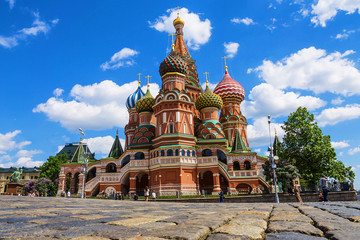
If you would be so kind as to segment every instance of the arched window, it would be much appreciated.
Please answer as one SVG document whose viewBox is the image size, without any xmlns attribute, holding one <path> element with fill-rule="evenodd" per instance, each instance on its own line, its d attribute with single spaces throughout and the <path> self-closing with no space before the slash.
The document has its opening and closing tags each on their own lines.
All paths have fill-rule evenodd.
<svg viewBox="0 0 360 240">
<path fill-rule="evenodd" d="M 251 165 L 249 161 L 245 161 L 244 164 L 244 169 L 247 170 L 251 170 Z"/>
<path fill-rule="evenodd" d="M 212 151 L 210 149 L 206 149 L 202 151 L 202 156 L 212 156 Z"/>
<path fill-rule="evenodd" d="M 187 156 L 190 156 L 190 150 L 187 151 Z"/>
<path fill-rule="evenodd" d="M 124 157 L 121 163 L 121 167 L 125 166 L 127 164 L 130 162 L 130 155 L 126 155 L 128 156 Z"/>
<path fill-rule="evenodd" d="M 177 148 L 175 151 L 175 156 L 179 156 L 179 150 Z"/>
<path fill-rule="evenodd" d="M 195 151 L 192 151 L 192 157 L 195 157 Z"/>
<path fill-rule="evenodd" d="M 226 164 L 227 164 L 227 160 L 226 156 L 224 152 L 220 150 L 217 150 L 217 153 L 218 161 L 220 161 Z"/>
<path fill-rule="evenodd" d="M 173 156 L 173 150 L 169 149 L 168 151 L 167 149 L 167 156 Z"/>
<path fill-rule="evenodd" d="M 185 156 L 185 150 L 182 150 L 181 153 L 182 156 Z"/>
<path fill-rule="evenodd" d="M 145 156 L 143 152 L 137 152 L 135 155 L 135 160 L 138 160 L 145 159 Z"/>
<path fill-rule="evenodd" d="M 163 149 L 161 152 L 161 156 L 165 156 L 165 151 Z"/>
<path fill-rule="evenodd" d="M 173 130 L 173 124 L 170 124 L 169 127 L 169 132 L 171 133 L 175 132 Z"/>
<path fill-rule="evenodd" d="M 240 165 L 238 161 L 234 161 L 236 162 L 233 162 L 233 170 L 240 170 Z"/>
<path fill-rule="evenodd" d="M 116 172 L 116 165 L 113 163 L 111 163 L 107 165 L 106 168 L 106 173 L 109 173 Z"/>
</svg>

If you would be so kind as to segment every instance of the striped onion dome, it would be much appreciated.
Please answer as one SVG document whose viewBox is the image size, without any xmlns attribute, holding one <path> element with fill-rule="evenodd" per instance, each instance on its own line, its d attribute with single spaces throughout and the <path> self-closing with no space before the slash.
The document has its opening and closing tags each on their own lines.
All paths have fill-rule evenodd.
<svg viewBox="0 0 360 240">
<path fill-rule="evenodd" d="M 143 112 L 152 112 L 153 110 L 152 108 L 154 104 L 154 98 L 151 94 L 149 88 L 148 88 L 146 93 L 141 99 L 137 101 L 135 106 L 138 113 Z"/>
<path fill-rule="evenodd" d="M 219 109 L 219 111 L 222 107 L 223 106 L 223 102 L 220 96 L 212 92 L 208 86 L 207 84 L 205 91 L 204 92 L 204 93 L 199 96 L 196 101 L 195 105 L 198 110 L 200 110 L 207 107 L 215 107 Z"/>
<path fill-rule="evenodd" d="M 164 61 L 160 64 L 159 71 L 160 75 L 162 76 L 166 74 L 166 73 L 175 72 L 186 74 L 188 70 L 188 67 L 186 63 L 182 58 L 182 57 L 177 54 L 173 51 L 164 59 Z"/>
<path fill-rule="evenodd" d="M 227 70 L 225 71 L 225 75 L 223 78 L 220 82 L 214 89 L 214 93 L 219 95 L 222 99 L 229 98 L 233 98 L 240 99 L 240 101 L 243 101 L 245 97 L 245 91 L 241 84 L 239 83 L 230 76 Z"/>
<path fill-rule="evenodd" d="M 139 85 L 136 91 L 127 98 L 126 102 L 126 106 L 128 110 L 135 107 L 136 102 L 140 99 L 146 94 L 141 90 L 140 83 L 139 84 Z"/>
</svg>

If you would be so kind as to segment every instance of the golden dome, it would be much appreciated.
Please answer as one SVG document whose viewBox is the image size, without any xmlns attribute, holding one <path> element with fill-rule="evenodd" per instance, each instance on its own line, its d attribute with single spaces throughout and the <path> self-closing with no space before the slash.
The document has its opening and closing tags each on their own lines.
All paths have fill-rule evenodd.
<svg viewBox="0 0 360 240">
<path fill-rule="evenodd" d="M 173 21 L 173 25 L 175 26 L 179 24 L 180 24 L 184 25 L 184 21 L 179 17 L 179 13 L 177 13 L 177 18 Z"/>
</svg>

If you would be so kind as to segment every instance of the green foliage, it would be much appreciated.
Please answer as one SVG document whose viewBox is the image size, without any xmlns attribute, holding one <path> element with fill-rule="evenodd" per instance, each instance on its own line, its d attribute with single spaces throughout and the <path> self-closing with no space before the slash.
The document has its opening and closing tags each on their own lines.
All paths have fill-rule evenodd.
<svg viewBox="0 0 360 240">
<path fill-rule="evenodd" d="M 40 177 L 47 178 L 53 181 L 59 178 L 60 169 L 61 164 L 68 163 L 67 155 L 65 154 L 61 154 L 63 155 L 54 156 L 50 156 L 47 162 L 46 162 L 40 167 L 41 173 L 40 172 Z"/>
<path fill-rule="evenodd" d="M 322 130 L 318 126 L 314 119 L 314 115 L 309 113 L 307 109 L 303 107 L 299 107 L 296 112 L 290 114 L 287 121 L 284 122 L 283 128 L 285 132 L 281 149 L 278 154 L 279 154 L 280 159 L 284 159 L 296 166 L 299 170 L 301 177 L 309 182 L 309 184 L 315 185 L 319 180 L 322 174 L 335 178 L 341 181 L 348 179 L 353 181 L 355 176 L 350 167 L 345 167 L 343 163 L 336 160 L 336 155 L 335 150 L 331 147 L 330 136 L 322 134 Z"/>
<path fill-rule="evenodd" d="M 296 166 L 295 166 L 288 162 L 284 160 L 280 160 L 277 164 L 276 174 L 277 178 L 277 182 L 282 184 L 282 187 L 285 191 L 289 188 L 293 188 L 293 182 L 298 176 L 299 178 L 299 171 Z M 273 181 L 273 173 L 272 169 L 271 164 L 268 160 L 263 166 L 265 176 L 267 181 Z"/>
</svg>

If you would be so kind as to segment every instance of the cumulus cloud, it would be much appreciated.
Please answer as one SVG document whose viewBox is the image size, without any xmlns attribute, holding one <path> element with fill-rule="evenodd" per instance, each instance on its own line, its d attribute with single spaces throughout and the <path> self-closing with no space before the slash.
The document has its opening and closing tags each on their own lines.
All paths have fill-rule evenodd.
<svg viewBox="0 0 360 240">
<path fill-rule="evenodd" d="M 338 97 L 334 99 L 330 102 L 334 105 L 340 105 L 345 101 L 340 97 Z"/>
<path fill-rule="evenodd" d="M 22 149 L 32 143 L 29 141 L 21 141 L 19 142 L 14 139 L 22 132 L 19 130 L 14 131 L 3 134 L 0 133 L 0 167 L 12 167 L 10 166 L 19 167 L 30 167 L 39 166 L 44 162 L 40 161 L 33 160 L 34 155 L 38 154 L 43 152 L 40 150 L 28 150 Z"/>
<path fill-rule="evenodd" d="M 9 3 L 9 7 L 11 10 L 14 6 L 16 1 L 14 0 L 4 0 Z"/>
<path fill-rule="evenodd" d="M 312 17 L 311 22 L 315 24 L 315 26 L 321 25 L 319 26 L 325 27 L 327 22 L 328 21 L 332 19 L 337 15 L 338 11 L 343 11 L 347 14 L 352 14 L 356 12 L 357 11 L 360 15 L 360 0 L 318 0 L 317 4 L 313 4 L 312 7 L 312 12 L 311 12 L 314 16 Z"/>
<path fill-rule="evenodd" d="M 63 94 L 64 90 L 59 88 L 56 88 L 53 92 L 53 93 L 55 97 L 59 97 Z"/>
<path fill-rule="evenodd" d="M 349 149 L 348 154 L 350 155 L 354 155 L 360 152 L 360 146 L 356 147 L 351 149 Z"/>
<path fill-rule="evenodd" d="M 360 115 L 360 105 L 358 104 L 349 104 L 344 107 L 341 107 L 324 109 L 316 118 L 318 122 L 321 127 L 328 125 L 334 125 L 340 122 L 347 120 L 355 119 L 359 117 Z"/>
<path fill-rule="evenodd" d="M 342 32 L 337 34 L 334 38 L 337 39 L 347 39 L 349 36 L 350 35 L 356 32 L 355 30 L 348 30 L 344 29 Z"/>
<path fill-rule="evenodd" d="M 215 83 L 212 83 L 208 82 L 208 84 L 209 88 L 213 91 L 217 85 L 217 83 L 213 84 Z M 206 87 L 206 82 L 203 82 L 201 85 L 201 86 L 203 89 L 204 91 Z"/>
<path fill-rule="evenodd" d="M 255 23 L 253 20 L 253 19 L 246 17 L 242 19 L 238 18 L 234 18 L 230 20 L 230 21 L 234 23 L 241 24 L 241 23 L 247 25 L 247 26 L 252 25 L 256 24 Z"/>
<path fill-rule="evenodd" d="M 268 121 L 267 117 L 259 117 L 255 119 L 253 124 L 249 124 L 247 128 L 247 134 L 249 142 L 250 147 L 256 147 L 260 146 L 269 145 L 269 130 Z M 271 137 L 272 141 L 271 143 L 272 145 L 274 139 L 275 133 L 275 128 L 279 138 L 283 137 L 285 133 L 281 127 L 284 124 L 281 124 L 277 123 L 272 120 L 271 127 Z"/>
<path fill-rule="evenodd" d="M 332 147 L 336 149 L 340 149 L 345 148 L 350 146 L 348 142 L 346 141 L 341 141 L 339 142 L 331 142 Z"/>
<path fill-rule="evenodd" d="M 102 158 L 107 157 L 111 149 L 113 143 L 115 139 L 111 136 L 106 136 L 102 137 L 99 137 L 84 139 L 84 142 L 88 144 L 89 149 L 94 153 L 98 154 Z M 124 147 L 125 141 L 124 139 L 120 139 L 123 149 Z"/>
<path fill-rule="evenodd" d="M 276 117 L 281 116 L 285 116 L 294 111 L 300 106 L 306 107 L 310 110 L 314 110 L 321 107 L 325 106 L 326 102 L 317 97 L 309 96 L 300 96 L 300 94 L 293 92 L 286 92 L 271 85 L 266 83 L 261 84 L 256 86 L 250 91 L 249 97 L 250 101 L 247 100 L 243 102 L 243 111 L 245 116 L 252 118 L 258 117 L 264 115 L 264 114 L 269 115 Z"/>
<path fill-rule="evenodd" d="M 105 70 L 112 69 L 117 69 L 121 67 L 131 66 L 135 64 L 135 61 L 131 58 L 139 54 L 139 52 L 135 50 L 126 47 L 117 52 L 112 56 L 110 60 L 100 65 L 100 68 L 105 71 Z"/>
<path fill-rule="evenodd" d="M 238 50 L 239 46 L 239 44 L 235 42 L 230 42 L 226 43 L 225 41 L 224 45 L 225 49 L 225 53 L 227 54 L 227 57 L 232 58 L 235 56 Z"/>
<path fill-rule="evenodd" d="M 358 82 L 360 78 L 360 71 L 355 66 L 355 62 L 345 57 L 355 52 L 350 50 L 343 53 L 335 52 L 327 54 L 326 50 L 309 47 L 298 51 L 297 53 L 292 54 L 288 57 L 283 58 L 281 61 L 273 62 L 269 60 L 264 60 L 262 64 L 254 69 L 249 69 L 248 73 L 253 72 L 257 72 L 259 77 L 263 79 L 268 83 L 281 89 L 292 88 L 312 91 L 317 94 L 320 93 L 329 92 L 346 96 L 357 94 L 360 94 L 360 85 Z"/>
<path fill-rule="evenodd" d="M 211 34 L 211 23 L 209 19 L 201 20 L 199 14 L 194 13 L 190 12 L 187 8 L 180 8 L 179 11 L 181 19 L 183 19 L 185 23 L 183 30 L 184 34 L 184 38 L 188 47 L 194 50 L 198 50 L 201 45 L 205 44 L 209 41 Z M 151 28 L 153 28 L 161 32 L 166 32 L 170 34 L 174 33 L 175 31 L 173 24 L 173 21 L 176 19 L 178 10 L 174 9 L 168 9 L 167 14 L 159 17 L 153 22 L 149 22 Z"/>
<path fill-rule="evenodd" d="M 0 37 L 0 45 L 6 48 L 11 48 L 17 46 L 19 40 L 25 40 L 30 36 L 36 36 L 42 33 L 42 34 L 46 35 L 51 29 L 53 27 L 58 23 L 59 19 L 55 19 L 49 22 L 44 21 L 40 20 L 40 16 L 38 12 L 33 12 L 35 19 L 32 24 L 32 26 L 28 28 L 24 28 L 18 31 L 12 36 L 7 37 L 1 36 Z"/>
<path fill-rule="evenodd" d="M 69 130 L 74 131 L 80 127 L 89 130 L 102 130 L 116 127 L 124 127 L 128 121 L 128 115 L 125 103 L 128 96 L 135 91 L 139 83 L 135 81 L 120 86 L 110 80 L 105 80 L 101 82 L 83 86 L 78 84 L 73 87 L 70 93 L 71 100 L 66 101 L 62 98 L 58 98 L 50 97 L 47 101 L 36 106 L 33 110 L 34 113 L 45 113 L 49 120 L 60 123 L 65 128 Z M 150 91 L 154 97 L 159 93 L 159 86 L 154 83 L 150 85 Z M 146 92 L 146 86 L 143 86 L 142 90 Z"/>
</svg>

